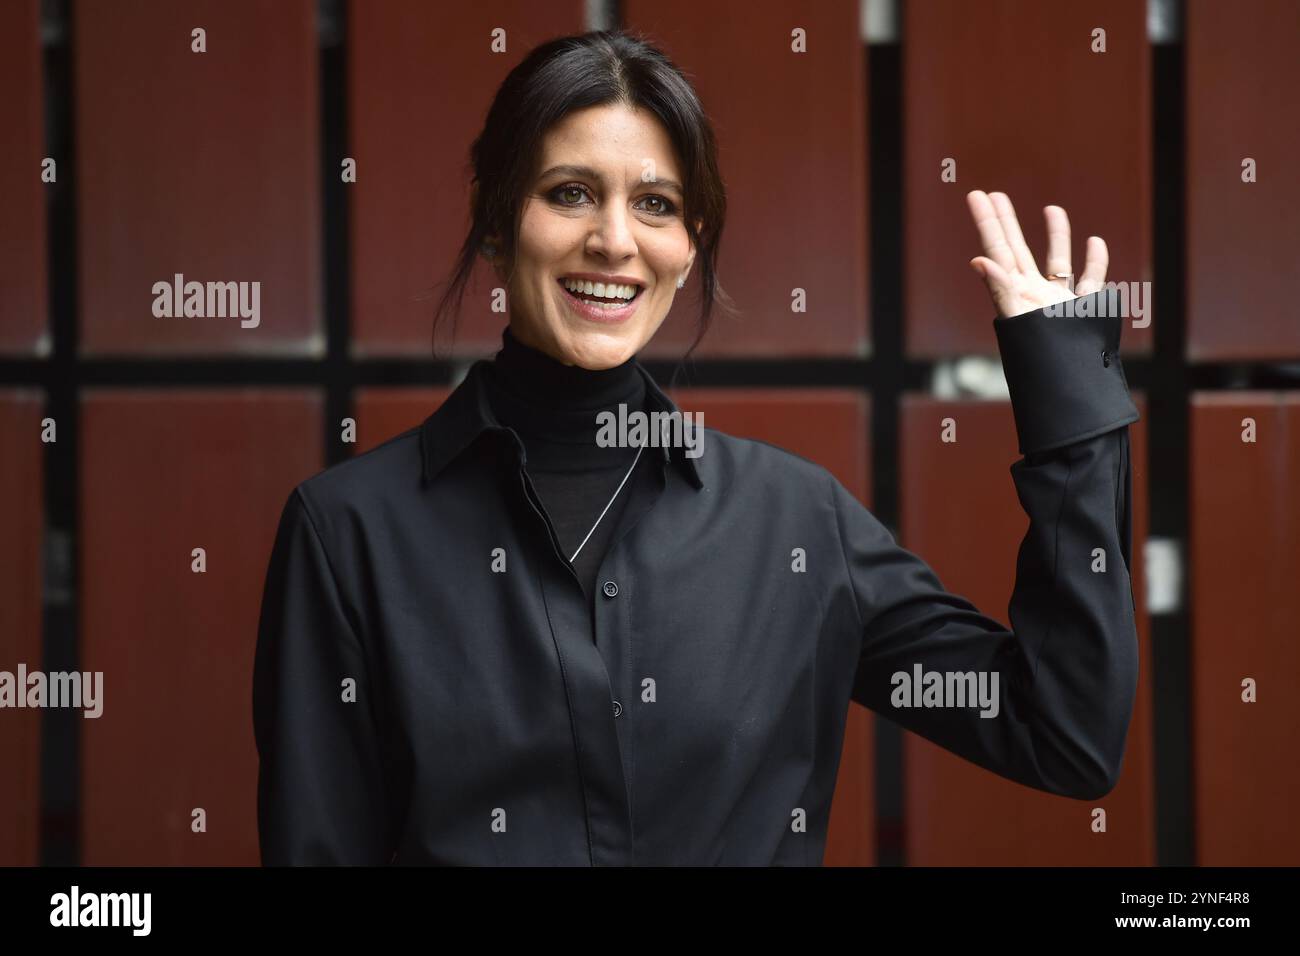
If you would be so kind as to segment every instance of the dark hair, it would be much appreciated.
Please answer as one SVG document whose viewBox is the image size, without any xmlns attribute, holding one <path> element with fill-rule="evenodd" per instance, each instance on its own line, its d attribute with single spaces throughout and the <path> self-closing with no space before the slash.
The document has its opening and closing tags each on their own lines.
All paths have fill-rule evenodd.
<svg viewBox="0 0 1300 956">
<path fill-rule="evenodd" d="M 702 290 L 698 331 L 685 356 L 690 356 L 708 329 L 715 304 L 732 313 L 735 307 L 718 282 L 716 267 L 726 204 L 713 131 L 691 84 L 668 57 L 642 36 L 622 31 L 597 31 L 554 39 L 537 46 L 508 74 L 495 95 L 483 128 L 470 149 L 473 191 L 472 222 L 433 318 L 433 351 L 436 356 L 437 327 L 453 304 L 458 314 L 467 284 L 485 238 L 495 235 L 501 238 L 500 254 L 513 263 L 522 205 L 545 133 L 568 113 L 588 107 L 620 103 L 649 111 L 664 125 L 683 166 L 684 222 L 694 246 Z"/>
</svg>

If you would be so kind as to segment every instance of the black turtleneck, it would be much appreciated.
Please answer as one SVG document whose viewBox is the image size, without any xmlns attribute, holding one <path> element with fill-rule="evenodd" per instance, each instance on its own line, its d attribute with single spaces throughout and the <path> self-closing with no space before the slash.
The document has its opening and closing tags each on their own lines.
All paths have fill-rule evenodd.
<svg viewBox="0 0 1300 956">
<path fill-rule="evenodd" d="M 503 346 L 491 365 L 492 374 L 487 376 L 489 400 L 498 419 L 518 433 L 525 446 L 526 468 L 567 559 L 579 552 L 571 564 L 590 601 L 594 595 L 597 571 L 620 520 L 635 478 L 629 477 L 606 512 L 606 506 L 628 474 L 636 455 L 636 448 L 598 446 L 598 413 L 607 410 L 617 414 L 620 403 L 630 410 L 644 410 L 646 384 L 632 359 L 612 369 L 595 371 L 565 364 L 518 341 L 507 326 L 502 337 Z M 643 454 L 639 466 L 653 459 Z"/>
</svg>

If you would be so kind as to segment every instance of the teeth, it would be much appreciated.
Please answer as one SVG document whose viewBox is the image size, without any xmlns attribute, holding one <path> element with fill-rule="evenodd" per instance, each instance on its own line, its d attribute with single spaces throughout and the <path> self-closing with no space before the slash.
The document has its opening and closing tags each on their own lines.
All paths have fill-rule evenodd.
<svg viewBox="0 0 1300 956">
<path fill-rule="evenodd" d="M 612 283 L 608 284 L 577 279 L 565 278 L 560 281 L 566 289 L 580 296 L 594 296 L 600 298 L 609 299 L 632 300 L 639 290 L 637 286 Z"/>
</svg>

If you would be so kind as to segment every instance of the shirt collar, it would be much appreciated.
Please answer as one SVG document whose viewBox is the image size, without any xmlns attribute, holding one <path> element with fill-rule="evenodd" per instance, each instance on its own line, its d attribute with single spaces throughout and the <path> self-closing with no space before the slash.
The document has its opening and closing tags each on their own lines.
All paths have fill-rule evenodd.
<svg viewBox="0 0 1300 956">
<path fill-rule="evenodd" d="M 492 410 L 485 387 L 484 376 L 489 360 L 479 360 L 471 366 L 464 380 L 421 425 L 421 448 L 423 476 L 426 481 L 433 478 L 485 431 L 509 432 L 496 417 Z M 689 482 L 698 490 L 704 486 L 695 459 L 686 456 L 684 448 L 660 446 L 658 450 L 665 462 L 675 462 Z M 647 409 L 652 411 L 681 412 L 640 363 L 634 361 L 635 367 L 645 380 Z"/>
</svg>

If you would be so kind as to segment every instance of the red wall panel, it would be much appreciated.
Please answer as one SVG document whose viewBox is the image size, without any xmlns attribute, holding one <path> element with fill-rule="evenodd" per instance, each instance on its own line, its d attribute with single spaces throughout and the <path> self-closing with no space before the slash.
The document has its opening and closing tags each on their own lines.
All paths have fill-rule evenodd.
<svg viewBox="0 0 1300 956">
<path fill-rule="evenodd" d="M 43 469 L 44 446 L 41 439 L 42 395 L 26 390 L 0 391 L 0 669 L 16 675 L 18 664 L 26 664 L 29 672 L 43 669 L 42 638 L 42 547 L 44 520 Z M 32 866 L 38 864 L 40 816 L 40 747 L 41 711 L 29 709 L 0 710 L 0 764 L 4 769 L 0 797 L 0 866 Z"/>
<path fill-rule="evenodd" d="M 41 162 L 45 155 L 42 66 L 39 27 L 39 3 L 35 0 L 17 0 L 6 5 L 0 39 L 0 88 L 7 92 L 0 100 L 0 130 L 4 130 L 4 146 L 0 151 L 0 234 L 0 353 L 46 354 L 50 350 L 47 336 L 47 304 L 45 190 L 52 187 L 41 183 Z M 72 170 L 62 170 L 63 176 L 70 176 Z"/>
<path fill-rule="evenodd" d="M 82 670 L 104 673 L 103 715 L 84 721 L 82 732 L 82 857 L 87 865 L 254 865 L 259 861 L 256 824 L 257 757 L 252 730 L 251 679 L 262 588 L 279 515 L 294 485 L 322 468 L 320 394 L 309 390 L 88 391 L 83 398 L 80 573 Z M 207 811 L 207 833 L 191 832 L 193 808 Z M 207 572 L 192 572 L 192 548 L 205 548 Z"/>
<path fill-rule="evenodd" d="M 1188 357 L 1194 360 L 1300 358 L 1300 327 L 1292 303 L 1296 262 L 1300 255 L 1300 186 L 1294 174 L 1296 156 L 1300 153 L 1300 125 L 1284 118 L 1300 115 L 1300 61 L 1295 52 L 1300 32 L 1300 5 L 1291 0 L 1251 0 L 1229 4 L 1200 0 L 1189 0 L 1186 9 L 1186 185 Z M 1243 183 L 1243 161 L 1250 157 L 1257 163 L 1257 182 Z"/>
<path fill-rule="evenodd" d="M 909 0 L 903 6 L 904 284 L 906 352 L 912 357 L 936 357 L 967 352 L 997 354 L 992 322 L 996 313 L 984 285 L 967 264 L 983 251 L 964 199 L 970 189 L 1006 192 L 1014 203 L 1024 236 L 1041 270 L 1045 269 L 1046 235 L 1042 207 L 1060 204 L 1071 217 L 1074 274 L 1082 274 L 1086 237 L 1099 234 L 1109 245 L 1111 282 L 1150 281 L 1150 67 L 1145 4 L 1122 0 L 1098 0 L 1085 4 L 1040 3 L 1033 0 Z M 1150 351 L 1151 332 L 1131 326 L 1125 330 L 1126 349 L 1136 353 Z M 1106 30 L 1106 53 L 1091 52 L 1093 29 Z M 940 177 L 945 159 L 956 160 L 956 181 L 946 182 Z"/>
<path fill-rule="evenodd" d="M 81 347 L 87 355 L 268 354 L 321 355 L 321 311 L 318 59 L 313 0 L 233 3 L 203 0 L 180 4 L 159 0 L 76 4 L 72 18 L 75 85 Z M 155 282 L 172 283 L 177 273 L 187 282 L 227 282 L 260 283 L 258 325 L 244 328 L 238 316 L 155 317 Z M 191 30 L 205 29 L 207 52 L 192 52 Z"/>
<path fill-rule="evenodd" d="M 583 0 L 541 4 L 522 0 L 492 0 L 471 4 L 428 3 L 423 0 L 394 0 L 382 4 L 351 2 L 348 17 L 348 64 L 349 153 L 357 162 L 357 181 L 347 186 L 350 198 L 353 355 L 429 355 L 433 309 L 469 225 L 469 146 L 481 129 L 494 92 L 506 75 L 538 42 L 585 30 Z M 496 280 L 480 257 L 476 283 L 468 289 L 456 336 L 456 352 L 486 354 L 498 348 L 505 316 L 489 311 L 489 297 Z M 492 52 L 493 29 L 505 30 L 506 52 Z M 447 351 L 446 340 L 440 332 L 439 351 Z"/>
<path fill-rule="evenodd" d="M 1151 865 L 1155 863 L 1149 629 L 1144 607 L 1145 581 L 1142 559 L 1147 523 L 1145 424 L 1142 420 L 1130 427 L 1133 474 L 1133 591 L 1138 611 L 1140 684 L 1120 783 L 1099 801 L 1080 802 L 1025 787 L 967 762 L 911 732 L 905 732 L 905 779 L 908 864 L 926 866 L 949 865 L 1037 866 L 1056 865 Z M 1014 587 L 1017 551 L 1029 524 L 1009 473 L 1010 464 L 1020 458 L 1010 404 L 1000 401 L 947 401 L 912 395 L 904 398 L 902 424 L 902 499 L 901 544 L 928 562 L 948 590 L 966 597 L 986 614 L 1008 625 L 1007 608 Z M 1106 809 L 1108 831 L 1101 835 L 1090 830 L 1094 807 Z M 957 442 L 939 440 L 944 417 L 957 419 Z M 1140 413 L 1145 414 L 1145 400 L 1134 395 Z M 968 545 L 977 538 L 985 544 L 977 550 Z"/>
<path fill-rule="evenodd" d="M 645 32 L 687 73 L 714 125 L 728 198 L 727 222 L 721 245 L 719 279 L 743 315 L 735 319 L 720 314 L 696 355 L 790 356 L 859 355 L 869 350 L 867 259 L 866 49 L 860 39 L 858 0 L 827 0 L 813 4 L 791 0 L 724 0 L 704 4 L 691 0 L 627 0 L 622 6 L 627 27 Z M 645 354 L 678 357 L 694 337 L 699 268 L 679 295 L 662 332 Z M 792 292 L 806 291 L 807 312 L 792 312 Z M 792 31 L 804 30 L 806 52 L 792 52 Z"/>
<path fill-rule="evenodd" d="M 354 416 L 357 422 L 357 441 L 354 454 L 361 454 L 411 428 L 419 426 L 435 411 L 450 392 L 448 388 L 403 388 L 374 387 L 357 389 Z"/>
<path fill-rule="evenodd" d="M 1300 617 L 1300 509 L 1295 496 L 1300 484 L 1300 392 L 1194 394 L 1191 409 L 1190 596 L 1192 629 L 1192 710 L 1194 797 L 1197 864 L 1211 866 L 1300 865 L 1300 826 L 1296 817 L 1296 797 L 1300 790 L 1300 765 L 1295 756 L 1300 730 L 1300 656 L 1296 622 Z M 1242 702 L 1244 679 L 1257 682 L 1257 703 Z M 1255 442 L 1243 441 L 1244 419 L 1254 420 Z"/>
</svg>

